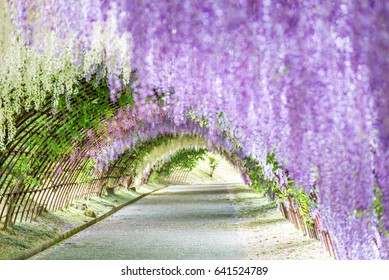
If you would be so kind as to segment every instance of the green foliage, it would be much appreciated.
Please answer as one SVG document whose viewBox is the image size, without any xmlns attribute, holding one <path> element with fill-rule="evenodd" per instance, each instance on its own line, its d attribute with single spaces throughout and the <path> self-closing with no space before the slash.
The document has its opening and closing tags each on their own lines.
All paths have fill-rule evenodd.
<svg viewBox="0 0 389 280">
<path fill-rule="evenodd" d="M 292 180 L 289 179 L 288 184 L 284 186 L 280 186 L 275 179 L 265 178 L 261 165 L 252 157 L 246 157 L 243 163 L 248 173 L 253 188 L 265 194 L 271 199 L 275 199 L 281 203 L 288 202 L 290 206 L 299 211 L 304 221 L 308 227 L 314 227 L 314 222 L 310 214 L 310 210 L 312 206 L 316 206 L 316 203 L 307 195 L 303 189 L 295 186 Z M 280 167 L 275 157 L 275 152 L 268 154 L 266 163 L 272 166 L 272 171 L 276 172 Z"/>
<path fill-rule="evenodd" d="M 379 223 L 379 231 L 383 231 L 384 230 L 383 219 L 384 212 L 383 199 L 383 195 L 382 191 L 379 187 L 375 186 L 374 187 L 375 198 L 372 202 L 372 204 L 374 211 Z"/>
<path fill-rule="evenodd" d="M 160 178 L 160 174 L 157 172 L 153 172 L 150 177 L 149 180 L 150 183 L 154 183 L 155 184 L 159 183 Z"/>
<path fill-rule="evenodd" d="M 163 144 L 167 144 L 173 137 L 173 135 L 160 135 L 153 139 L 152 139 L 145 143 L 138 142 L 134 149 L 126 151 L 123 155 L 120 160 L 110 166 L 109 174 L 113 177 L 117 177 L 130 176 L 134 178 L 137 176 L 138 169 L 143 160 L 154 148 Z"/>
<path fill-rule="evenodd" d="M 90 158 L 89 158 L 82 169 L 78 175 L 76 179 L 76 182 L 79 183 L 91 182 L 93 179 L 92 175 L 91 177 L 92 172 L 91 172 L 94 167 L 95 163 L 94 159 Z"/>
<path fill-rule="evenodd" d="M 376 198 L 372 201 L 375 211 L 376 215 L 380 220 L 382 217 L 384 212 L 383 201 L 382 203 L 383 197 L 382 190 L 379 188 L 375 186 L 374 189 L 375 196 Z"/>
<path fill-rule="evenodd" d="M 302 188 L 295 187 L 292 183 L 285 193 L 293 200 L 291 201 L 295 201 L 298 203 L 297 207 L 304 221 L 307 225 L 308 227 L 312 227 L 314 226 L 314 222 L 311 215 L 310 214 L 310 207 L 312 206 L 316 206 L 316 202 L 312 201 Z"/>
<path fill-rule="evenodd" d="M 275 158 L 275 153 L 273 152 L 269 154 L 268 154 L 266 163 L 270 165 L 270 164 L 273 165 L 272 171 L 274 172 L 278 170 L 280 167 L 278 163 Z"/>
<path fill-rule="evenodd" d="M 207 127 L 208 125 L 208 120 L 204 117 L 206 116 L 200 115 L 201 116 L 196 115 L 194 110 L 192 109 L 190 109 L 190 110 L 186 112 L 186 117 L 191 121 L 200 125 L 200 127 Z"/>
<path fill-rule="evenodd" d="M 160 171 L 164 176 L 169 176 L 175 170 L 179 168 L 185 169 L 189 171 L 193 170 L 197 165 L 200 160 L 204 160 L 204 156 L 207 154 L 207 150 L 203 148 L 197 149 L 199 148 L 192 148 L 190 149 L 183 149 L 175 153 L 163 166 Z"/>
<path fill-rule="evenodd" d="M 128 88 L 123 91 L 121 96 L 120 97 L 117 101 L 117 103 L 121 108 L 125 108 L 128 106 L 134 107 L 135 104 L 134 99 L 134 93 L 132 89 L 133 88 Z"/>
<path fill-rule="evenodd" d="M 55 114 L 54 115 L 49 104 L 41 110 L 31 114 L 31 116 L 26 122 L 21 124 L 20 133 L 16 136 L 20 139 L 25 139 L 25 141 L 13 142 L 18 144 L 11 150 L 4 149 L 1 154 L 20 152 L 23 154 L 19 157 L 8 156 L 5 160 L 13 162 L 5 162 L 0 165 L 0 172 L 5 172 L 10 175 L 0 179 L 1 185 L 11 184 L 19 189 L 33 188 L 40 185 L 42 179 L 45 179 L 45 173 L 35 171 L 42 170 L 42 165 L 51 167 L 52 172 L 56 171 L 57 164 L 51 164 L 59 161 L 66 155 L 72 155 L 75 140 L 82 145 L 87 142 L 88 136 L 87 131 L 91 130 L 95 132 L 96 137 L 100 136 L 108 131 L 105 126 L 101 121 L 102 118 L 108 120 L 114 116 L 117 110 L 115 104 L 110 101 L 110 94 L 105 80 L 102 80 L 99 85 L 94 82 L 86 83 L 84 82 L 78 91 L 78 94 L 74 95 L 69 99 L 64 95 L 58 96 L 57 101 Z M 86 163 L 83 170 L 79 173 L 76 179 L 77 183 L 87 182 L 91 181 L 90 171 L 94 166 L 93 160 L 89 159 Z M 123 108 L 133 105 L 133 89 L 124 89 L 121 96 L 118 100 L 118 104 Z M 25 125 L 27 129 L 23 129 Z"/>
<path fill-rule="evenodd" d="M 246 157 L 243 164 L 248 172 L 249 177 L 252 183 L 253 188 L 260 192 L 266 193 L 270 199 L 274 194 L 277 198 L 281 198 L 283 195 L 283 193 L 275 181 L 264 176 L 262 166 L 258 162 L 258 161 L 251 157 Z M 275 158 L 269 157 L 267 162 L 270 162 Z"/>
<path fill-rule="evenodd" d="M 219 163 L 215 157 L 211 155 L 208 154 L 207 156 L 209 163 L 210 171 L 210 175 L 212 178 L 214 171 Z"/>
<path fill-rule="evenodd" d="M 374 219 L 376 218 L 378 222 L 378 230 L 383 232 L 384 228 L 383 221 L 384 213 L 383 198 L 383 194 L 381 188 L 374 186 L 373 188 L 375 197 L 372 201 L 371 205 L 366 209 L 357 209 L 355 210 L 355 214 L 357 218 L 362 218 L 363 214 L 368 215 L 369 219 Z M 386 233 L 389 235 L 389 232 Z M 375 217 L 371 216 L 374 215 Z"/>
</svg>

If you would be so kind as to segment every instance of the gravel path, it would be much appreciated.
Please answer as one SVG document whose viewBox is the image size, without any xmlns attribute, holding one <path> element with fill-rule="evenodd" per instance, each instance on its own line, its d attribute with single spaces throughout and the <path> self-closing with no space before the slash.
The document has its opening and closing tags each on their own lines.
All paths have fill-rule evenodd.
<svg viewBox="0 0 389 280">
<path fill-rule="evenodd" d="M 259 245 L 262 241 L 257 238 L 268 240 L 269 236 L 262 236 L 260 231 L 261 225 L 257 227 L 247 227 L 248 218 L 239 214 L 246 205 L 236 200 L 239 191 L 233 184 L 213 184 L 211 185 L 193 185 L 171 186 L 146 197 L 135 203 L 125 208 L 103 221 L 93 226 L 33 257 L 33 259 L 194 259 L 245 259 L 259 257 L 253 250 L 256 246 L 249 245 L 254 242 Z M 283 240 L 282 244 L 288 244 L 288 230 L 296 236 L 301 236 L 301 247 L 308 241 L 285 220 L 279 238 Z M 281 246 L 278 250 L 275 246 L 274 251 L 276 258 L 287 258 L 287 256 L 279 253 L 280 250 L 284 252 L 288 249 Z M 271 224 L 273 231 L 280 226 L 278 221 Z M 269 252 L 260 257 L 274 259 Z M 319 252 L 319 258 L 326 258 L 325 253 Z M 296 240 L 293 240 L 293 246 L 296 247 Z M 317 258 L 310 255 L 306 258 Z M 294 258 L 302 258 L 297 254 Z"/>
</svg>

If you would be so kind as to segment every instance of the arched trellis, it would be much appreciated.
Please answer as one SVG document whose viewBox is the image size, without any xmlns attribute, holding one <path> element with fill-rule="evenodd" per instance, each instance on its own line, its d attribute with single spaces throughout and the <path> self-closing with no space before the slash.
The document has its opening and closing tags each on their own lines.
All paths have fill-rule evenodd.
<svg viewBox="0 0 389 280">
<path fill-rule="evenodd" d="M 93 158 L 90 154 L 90 150 L 102 148 L 110 136 L 106 132 L 109 122 L 118 114 L 119 110 L 133 106 L 132 89 L 124 89 L 119 100 L 115 102 L 110 101 L 109 90 L 104 81 L 97 82 L 82 82 L 78 95 L 69 100 L 58 98 L 57 114 L 52 113 L 51 95 L 39 111 L 34 110 L 20 113 L 16 122 L 16 132 L 12 142 L 8 143 L 5 150 L 1 151 L 0 158 L 0 221 L 5 229 L 11 222 L 31 220 L 44 210 L 56 210 L 68 205 L 74 198 L 86 198 L 95 194 L 100 194 L 105 182 L 114 178 L 114 185 L 123 177 L 134 177 L 137 170 L 131 170 L 131 174 L 116 176 L 118 166 L 134 161 L 133 153 L 129 152 L 114 163 L 106 170 L 93 169 Z M 95 132 L 92 140 L 89 134 L 91 130 L 103 130 Z M 170 139 L 179 135 L 169 135 Z M 140 149 L 147 148 L 147 144 L 145 147 L 136 147 Z"/>
<path fill-rule="evenodd" d="M 135 158 L 132 152 L 128 152 L 120 158 L 106 170 L 91 169 L 93 159 L 88 155 L 91 149 L 99 146 L 106 136 L 104 133 L 98 134 L 92 141 L 87 137 L 88 131 L 83 125 L 79 125 L 80 117 L 80 103 L 95 104 L 95 109 L 90 117 L 89 122 L 96 120 L 104 128 L 108 120 L 106 114 L 116 115 L 120 107 L 120 102 L 113 103 L 109 101 L 109 93 L 102 96 L 101 86 L 96 87 L 91 83 L 84 83 L 82 90 L 85 94 L 80 94 L 68 104 L 71 110 L 61 110 L 56 114 L 52 114 L 52 107 L 49 101 L 40 111 L 30 111 L 21 115 L 16 123 L 16 134 L 14 139 L 1 154 L 0 173 L 0 220 L 5 228 L 12 223 L 31 220 L 45 210 L 53 211 L 69 205 L 74 198 L 87 198 L 93 195 L 100 194 L 106 182 L 111 180 L 116 185 L 123 177 L 133 181 L 138 170 L 129 168 Z M 77 150 L 77 156 L 72 160 L 71 153 Z M 147 144 L 137 148 L 142 149 L 148 148 Z M 58 141 L 62 143 L 61 147 L 55 146 Z M 169 135 L 171 139 L 180 135 Z M 69 122 L 76 126 L 68 126 Z M 123 173 L 124 169 L 130 173 Z"/>
<path fill-rule="evenodd" d="M 68 158 L 74 148 L 78 147 L 82 156 L 88 152 L 79 140 L 87 133 L 80 121 L 80 110 L 76 110 L 81 102 L 96 103 L 96 108 L 105 109 L 100 111 L 96 110 L 90 117 L 89 122 L 96 121 L 104 123 L 106 113 L 110 112 L 115 113 L 120 105 L 108 102 L 99 96 L 91 83 L 85 83 L 81 89 L 83 93 L 72 100 L 69 105 L 73 110 L 61 110 L 56 114 L 52 114 L 52 107 L 49 101 L 40 111 L 32 111 L 22 114 L 16 122 L 16 134 L 14 139 L 1 154 L 0 175 L 0 220 L 3 220 L 5 227 L 19 217 L 20 221 L 35 217 L 44 209 L 53 210 L 63 207 L 73 198 L 86 196 L 85 188 L 90 190 L 88 195 L 94 193 L 97 186 L 96 182 L 84 180 L 87 175 L 83 173 L 88 163 L 88 157 L 81 156 L 72 162 Z M 78 140 L 74 138 L 76 134 L 80 135 Z M 74 125 L 69 126 L 69 122 Z"/>
<path fill-rule="evenodd" d="M 101 142 L 105 142 L 106 133 L 98 134 L 92 140 L 87 137 L 90 128 L 82 123 L 83 108 L 81 104 L 95 104 L 87 109 L 93 110 L 87 122 L 96 122 L 104 128 L 109 121 L 109 116 L 116 115 L 121 106 L 119 102 L 113 103 L 109 101 L 108 90 L 102 86 L 96 86 L 92 83 L 84 83 L 81 89 L 82 93 L 68 103 L 62 103 L 63 109 L 53 115 L 50 101 L 39 111 L 30 111 L 20 115 L 16 123 L 16 134 L 14 139 L 0 155 L 0 220 L 5 228 L 12 223 L 31 220 L 45 210 L 54 211 L 69 205 L 75 198 L 87 198 L 93 195 L 100 195 L 109 182 L 114 186 L 125 181 L 124 187 L 132 186 L 137 177 L 141 182 L 147 180 L 157 161 L 165 155 L 159 154 L 150 162 L 148 168 L 138 168 L 134 161 L 139 160 L 132 151 L 127 151 L 105 169 L 91 169 L 91 158 L 89 154 L 90 150 L 96 147 L 100 147 Z M 315 224 L 314 228 L 308 228 L 298 210 L 291 207 L 286 208 L 281 202 L 280 209 L 285 217 L 311 237 L 321 239 L 333 256 L 334 254 L 329 234 L 319 230 L 319 217 L 315 217 Z M 137 150 L 146 150 L 164 143 L 165 139 L 183 138 L 180 134 L 169 136 L 163 140 L 153 139 L 154 143 L 141 143 Z M 169 149 L 169 155 L 178 149 L 195 145 L 203 147 L 207 147 L 207 142 L 203 139 L 188 135 L 197 141 L 188 141 L 186 146 L 176 145 L 176 149 Z M 239 159 L 230 152 L 216 145 L 215 150 L 236 165 L 240 165 Z M 73 160 L 71 154 L 77 151 L 77 156 Z M 129 106 L 124 101 L 122 105 Z M 127 94 L 132 95 L 131 90 Z M 68 105 L 71 109 L 66 109 Z"/>
<path fill-rule="evenodd" d="M 104 173 L 104 178 L 106 184 L 109 179 L 111 181 L 104 187 L 108 188 L 111 186 L 116 187 L 120 186 L 128 188 L 132 186 L 138 186 L 147 182 L 152 172 L 157 169 L 162 165 L 174 154 L 180 150 L 192 148 L 206 148 L 207 141 L 199 135 L 191 134 L 178 134 L 176 135 L 168 135 L 168 137 L 160 137 L 140 145 L 141 146 L 137 148 L 143 152 L 143 157 L 137 157 L 133 151 L 126 151 L 120 158 L 110 165 L 108 169 Z"/>
</svg>

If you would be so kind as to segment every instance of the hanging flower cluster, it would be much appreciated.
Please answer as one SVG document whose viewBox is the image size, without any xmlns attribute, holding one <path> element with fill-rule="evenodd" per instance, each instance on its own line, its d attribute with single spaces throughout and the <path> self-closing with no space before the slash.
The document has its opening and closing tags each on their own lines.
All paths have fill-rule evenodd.
<svg viewBox="0 0 389 280">
<path fill-rule="evenodd" d="M 388 258 L 389 203 L 388 164 L 388 99 L 387 78 L 384 71 L 388 66 L 388 24 L 389 6 L 379 1 L 331 1 L 319 4 L 307 1 L 192 1 L 188 0 L 156 3 L 152 1 L 131 1 L 127 3 L 129 12 L 127 26 L 134 39 L 134 68 L 138 68 L 141 100 L 153 95 L 155 90 L 175 93 L 169 96 L 170 115 L 176 124 L 183 123 L 182 114 L 190 110 L 205 118 L 209 125 L 211 139 L 217 138 L 218 115 L 223 112 L 230 125 L 229 134 L 234 136 L 246 155 L 250 154 L 262 164 L 264 172 L 272 177 L 272 167 L 266 164 L 267 155 L 274 152 L 279 162 L 298 186 L 304 187 L 308 194 L 314 188 L 318 194 L 320 211 L 324 223 L 335 238 L 335 244 L 340 258 Z M 376 187 L 383 196 L 377 196 Z M 374 204 L 383 206 L 383 211 Z"/>
<path fill-rule="evenodd" d="M 102 79 L 107 78 L 111 93 L 111 100 L 116 101 L 123 86 L 129 83 L 131 71 L 132 47 L 132 39 L 129 32 L 120 32 L 120 21 L 125 15 L 114 1 L 107 3 L 96 1 L 87 2 L 83 1 L 13 1 L 1 0 L 2 21 L 0 23 L 2 30 L 0 44 L 1 55 L 0 60 L 0 148 L 4 148 L 5 143 L 11 140 L 14 134 L 16 116 L 22 112 L 32 109 L 38 110 L 49 99 L 55 112 L 60 97 L 65 96 L 69 100 L 73 95 L 77 94 L 82 80 L 90 81 L 93 76 L 98 84 Z"/>
<path fill-rule="evenodd" d="M 77 81 L 81 78 L 106 78 L 111 91 L 111 101 L 116 101 L 124 84 L 130 81 L 135 93 L 135 107 L 119 114 L 108 126 L 109 134 L 95 150 L 91 144 L 91 154 L 102 168 L 136 143 L 163 134 L 182 132 L 200 133 L 209 140 L 237 153 L 242 158 L 250 156 L 260 164 L 266 178 L 278 177 L 281 184 L 290 178 L 307 193 L 315 190 L 319 199 L 315 211 L 320 213 L 323 223 L 334 238 L 337 253 L 340 258 L 389 258 L 389 93 L 387 73 L 389 69 L 389 5 L 384 1 L 345 0 L 327 1 L 235 0 L 205 1 L 184 0 L 162 1 L 143 0 L 123 1 L 72 0 L 62 4 L 57 1 L 12 1 L 9 5 L 2 1 L 12 18 L 1 23 L 10 39 L 0 41 L 6 51 L 1 58 L 0 75 L 0 143 L 4 143 L 6 131 L 11 135 L 15 116 L 23 109 L 39 107 L 49 92 L 53 94 L 51 101 L 55 104 L 57 95 L 77 93 Z M 271 154 L 275 155 L 274 163 L 268 160 Z M 275 161 L 283 168 L 274 169 Z"/>
</svg>

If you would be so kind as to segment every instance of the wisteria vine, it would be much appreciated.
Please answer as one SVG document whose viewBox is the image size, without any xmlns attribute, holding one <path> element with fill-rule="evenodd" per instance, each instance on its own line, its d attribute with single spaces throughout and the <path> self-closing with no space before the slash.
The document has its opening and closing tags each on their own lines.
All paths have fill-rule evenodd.
<svg viewBox="0 0 389 280">
<path fill-rule="evenodd" d="M 214 145 L 218 145 L 239 155 L 240 159 L 251 158 L 259 165 L 266 179 L 277 179 L 281 185 L 289 180 L 307 193 L 316 192 L 318 197 L 317 210 L 334 240 L 339 258 L 389 259 L 389 85 L 387 75 L 389 68 L 389 2 L 376 0 L 291 1 L 275 0 L 216 0 L 178 0 L 168 1 L 134 0 L 41 1 L 1 0 L 5 32 L 1 32 L 0 87 L 0 142 L 3 147 L 11 140 L 15 119 L 21 111 L 39 107 L 49 99 L 55 109 L 59 95 L 76 95 L 80 80 L 107 79 L 113 103 L 119 98 L 122 89 L 130 85 L 134 90 L 134 105 L 122 110 L 108 122 L 108 131 L 98 146 L 91 146 L 89 156 L 96 158 L 98 168 L 104 168 L 139 141 L 145 141 L 159 134 L 200 133 Z M 269 163 L 269 155 L 275 154 L 275 161 Z M 89 134 L 91 142 L 96 136 L 92 130 Z"/>
</svg>

